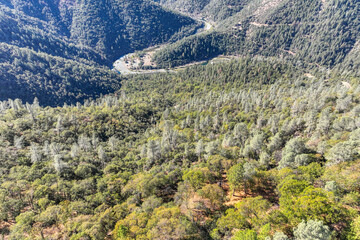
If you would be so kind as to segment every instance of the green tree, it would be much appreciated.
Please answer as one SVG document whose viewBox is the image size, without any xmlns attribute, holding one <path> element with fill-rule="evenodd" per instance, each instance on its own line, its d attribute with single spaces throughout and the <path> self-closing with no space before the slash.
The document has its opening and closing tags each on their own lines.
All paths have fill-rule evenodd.
<svg viewBox="0 0 360 240">
<path fill-rule="evenodd" d="M 241 230 L 235 233 L 234 237 L 230 238 L 233 240 L 256 240 L 258 239 L 257 234 L 254 230 L 247 229 L 245 230 Z"/>
<path fill-rule="evenodd" d="M 211 206 L 211 208 L 216 209 L 221 209 L 222 205 L 223 204 L 225 199 L 225 195 L 223 189 L 216 184 L 209 184 L 207 185 L 206 185 L 201 189 L 199 191 L 200 196 L 205 198 L 209 199 Z"/>
<path fill-rule="evenodd" d="M 351 230 L 349 234 L 348 239 L 355 240 L 359 240 L 360 238 L 360 216 L 359 216 L 355 218 L 351 224 Z"/>
<path fill-rule="evenodd" d="M 16 224 L 11 227 L 11 232 L 10 239 L 22 239 L 24 235 L 24 233 L 30 234 L 34 223 L 35 223 L 35 218 L 36 214 L 32 211 L 29 211 L 22 213 L 16 217 Z"/>
<path fill-rule="evenodd" d="M 235 190 L 240 190 L 242 186 L 244 183 L 244 171 L 243 164 L 241 163 L 239 163 L 233 166 L 229 169 L 227 177 L 230 185 L 230 187 L 233 191 L 233 196 L 235 192 Z"/>
<path fill-rule="evenodd" d="M 227 235 L 227 236 L 231 234 L 231 232 L 235 229 L 245 229 L 249 227 L 251 227 L 250 226 L 245 217 L 236 209 L 232 208 L 227 210 L 225 214 L 218 219 L 216 223 L 216 227 L 212 232 L 212 236 L 213 236 L 218 239 L 223 239 L 223 237 Z"/>
<path fill-rule="evenodd" d="M 191 222 L 183 215 L 178 207 L 167 207 L 163 206 L 154 210 L 152 217 L 150 218 L 146 227 L 148 230 L 145 236 L 149 239 L 185 239 L 183 238 L 201 239 L 199 232 L 195 224 Z"/>
<path fill-rule="evenodd" d="M 240 212 L 243 217 L 245 217 L 252 227 L 258 229 L 265 225 L 268 220 L 267 219 L 267 213 L 272 205 L 265 199 L 264 199 L 260 196 L 253 198 L 249 197 L 244 199 L 235 205 L 236 209 Z"/>
<path fill-rule="evenodd" d="M 184 181 L 189 183 L 193 188 L 193 189 L 197 190 L 204 186 L 206 178 L 204 172 L 199 169 L 196 169 L 192 170 L 188 170 L 188 171 L 184 173 L 183 178 Z"/>
<path fill-rule="evenodd" d="M 335 202 L 333 197 L 331 194 L 320 188 L 314 188 L 313 186 L 309 186 L 302 191 L 298 196 L 294 196 L 288 201 L 284 201 L 280 198 L 280 207 L 283 212 L 288 218 L 290 222 L 295 223 L 299 223 L 301 220 L 316 216 L 317 220 L 321 220 L 328 224 L 334 223 L 338 223 L 340 221 L 346 221 L 348 214 L 346 210 L 337 203 Z"/>
</svg>

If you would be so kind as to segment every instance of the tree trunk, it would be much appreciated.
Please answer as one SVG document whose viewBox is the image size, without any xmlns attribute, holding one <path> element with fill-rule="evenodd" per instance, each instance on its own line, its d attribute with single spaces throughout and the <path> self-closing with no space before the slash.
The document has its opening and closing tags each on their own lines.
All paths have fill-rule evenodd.
<svg viewBox="0 0 360 240">
<path fill-rule="evenodd" d="M 40 230 L 41 239 L 44 240 L 45 240 L 43 232 L 43 229 Z"/>
</svg>

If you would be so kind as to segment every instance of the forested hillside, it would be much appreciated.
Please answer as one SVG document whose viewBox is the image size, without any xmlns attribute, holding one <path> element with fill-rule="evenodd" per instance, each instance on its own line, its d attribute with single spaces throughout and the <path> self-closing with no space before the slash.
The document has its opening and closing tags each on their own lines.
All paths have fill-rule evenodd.
<svg viewBox="0 0 360 240">
<path fill-rule="evenodd" d="M 192 67 L 174 74 L 141 75 L 125 77 L 120 92 L 81 104 L 52 108 L 39 106 L 37 100 L 30 104 L 25 104 L 18 100 L 1 101 L 0 130 L 1 141 L 0 188 L 0 232 L 9 239 L 270 239 L 360 239 L 359 197 L 359 129 L 360 124 L 359 93 L 359 78 L 352 74 L 340 75 L 335 72 L 304 68 L 282 63 L 277 59 L 244 59 L 226 63 Z"/>
<path fill-rule="evenodd" d="M 158 2 L 164 6 L 171 9 L 187 14 L 198 17 L 205 18 L 209 20 L 217 22 L 226 19 L 235 14 L 239 12 L 249 1 L 245 0 L 240 1 L 238 0 L 152 0 Z"/>
<path fill-rule="evenodd" d="M 47 0 L 43 1 L 28 1 L 22 0 L 10 1 L 2 0 L 1 7 L 2 41 L 11 44 L 45 52 L 49 54 L 64 57 L 81 57 L 83 48 L 88 49 L 102 56 L 103 65 L 113 62 L 120 56 L 136 49 L 140 49 L 184 36 L 194 30 L 195 22 L 191 19 L 163 9 L 159 6 L 148 1 L 122 1 L 118 0 L 104 1 L 82 1 L 78 0 L 62 1 Z M 82 58 L 93 60 L 90 55 Z M 81 49 L 80 53 L 76 53 L 76 48 Z M 54 47 L 59 44 L 59 48 Z"/>
<path fill-rule="evenodd" d="M 346 61 L 342 67 L 354 69 L 353 65 L 359 65 L 359 59 L 355 53 L 358 45 L 360 21 L 358 17 L 360 13 L 360 2 L 355 0 L 304 1 L 284 0 L 262 0 L 260 1 L 246 1 L 234 2 L 235 8 L 230 4 L 221 6 L 225 9 L 240 9 L 224 18 L 216 21 L 215 32 L 187 38 L 180 43 L 176 43 L 158 52 L 154 58 L 160 66 L 168 66 L 172 63 L 181 64 L 212 58 L 220 54 L 224 54 L 252 56 L 258 55 L 267 56 L 274 56 L 286 60 L 317 65 L 332 68 Z M 215 35 L 228 41 L 212 41 Z M 217 48 L 219 51 L 210 51 Z"/>
<path fill-rule="evenodd" d="M 119 89 L 121 85 L 121 78 L 119 74 L 104 67 L 96 66 L 90 66 L 87 62 L 83 63 L 34 51 L 27 48 L 21 48 L 3 43 L 0 43 L 0 100 L 14 99 L 18 98 L 31 103 L 36 96 L 41 104 L 47 106 L 61 106 L 65 103 L 72 104 L 70 103 L 82 102 L 87 99 L 99 97 L 102 94 L 111 93 Z"/>
<path fill-rule="evenodd" d="M 0 240 L 37 240 L 54 239 L 85 240 L 314 240 L 360 240 L 360 32 L 360 2 L 355 0 L 72 0 L 0 0 Z M 110 70 L 113 61 L 122 55 L 141 49 L 132 55 L 153 56 L 151 67 L 164 68 L 145 73 L 166 72 L 153 74 L 138 74 L 135 70 L 126 75 Z M 178 69 L 173 67 L 214 58 L 220 55 L 229 56 Z M 130 56 L 123 61 L 135 61 Z M 144 48 L 164 44 L 156 48 Z"/>
<path fill-rule="evenodd" d="M 28 101 L 36 96 L 42 105 L 61 105 L 65 102 L 72 103 L 91 97 L 98 97 L 100 93 L 105 94 L 117 90 L 120 85 L 120 78 L 111 73 L 109 69 L 114 61 L 122 55 L 132 51 L 167 42 L 175 41 L 192 34 L 202 25 L 191 18 L 163 9 L 160 5 L 144 0 L 132 0 L 128 1 L 118 0 L 85 1 L 79 0 L 46 0 L 42 1 L 12 0 L 0 0 L 0 42 L 1 46 L 0 59 L 1 66 L 0 71 L 0 88 L 5 89 L 10 86 L 9 91 L 3 91 L 0 99 L 17 98 Z"/>
<path fill-rule="evenodd" d="M 277 57 L 283 61 L 300 66 L 311 66 L 332 69 L 342 72 L 358 72 L 360 64 L 359 51 L 360 2 L 353 0 L 306 1 L 284 0 L 236 1 L 232 0 L 215 1 L 211 0 L 143 0 L 139 1 L 107 0 L 96 1 L 62 0 L 27 1 L 23 0 L 0 0 L 0 33 L 2 74 L 0 84 L 4 88 L 11 85 L 11 91 L 4 92 L 0 99 L 19 98 L 29 102 L 35 95 L 43 105 L 61 105 L 65 102 L 71 103 L 115 91 L 120 85 L 120 78 L 109 72 L 102 66 L 111 67 L 114 60 L 127 53 L 163 43 L 173 43 L 156 52 L 152 59 L 158 68 L 169 68 L 204 60 L 208 60 L 220 55 Z M 62 87 L 60 93 L 55 93 L 55 89 L 59 89 L 58 82 L 63 82 L 63 78 L 44 74 L 45 69 L 27 68 L 27 74 L 20 68 L 16 71 L 8 71 L 15 58 L 5 58 L 14 55 L 14 48 L 18 52 L 31 51 L 36 55 L 49 56 L 43 61 L 44 66 L 53 66 L 46 71 L 55 71 L 54 67 L 79 64 L 79 68 L 98 69 L 104 73 L 99 83 L 85 71 L 69 71 L 65 73 L 69 68 L 60 67 L 57 71 L 61 71 L 68 80 L 76 84 L 77 89 L 72 89 L 73 84 Z M 201 34 L 195 34 L 203 24 L 175 11 L 198 18 L 202 18 L 214 24 L 214 28 Z M 39 65 L 29 59 L 18 55 L 15 67 L 20 62 L 24 65 Z M 46 83 L 51 91 L 46 93 L 37 87 Z M 30 87 L 28 96 L 24 94 L 24 89 L 19 86 L 23 84 Z M 54 57 L 59 64 L 46 61 Z M 99 91 L 93 87 L 103 84 Z M 95 84 L 86 87 L 88 81 Z"/>
</svg>

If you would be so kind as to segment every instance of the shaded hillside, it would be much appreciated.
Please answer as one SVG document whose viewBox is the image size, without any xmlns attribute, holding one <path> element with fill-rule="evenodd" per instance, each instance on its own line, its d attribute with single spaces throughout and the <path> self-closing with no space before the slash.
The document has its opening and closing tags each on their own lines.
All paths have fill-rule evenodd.
<svg viewBox="0 0 360 240">
<path fill-rule="evenodd" d="M 194 32 L 196 23 L 192 19 L 164 10 L 160 6 L 144 1 L 122 1 L 118 0 L 104 1 L 82 1 L 78 0 L 64 1 L 27 1 L 23 0 L 9 1 L 3 0 L 1 10 L 3 35 L 1 40 L 11 44 L 43 51 L 47 53 L 63 57 L 67 54 L 81 57 L 81 50 L 92 51 L 102 56 L 105 63 L 110 63 L 118 57 L 135 49 L 140 49 L 168 41 L 177 39 Z M 54 45 L 59 45 L 60 50 L 63 50 L 64 54 L 56 52 Z M 42 43 L 37 49 L 36 44 Z M 97 62 L 102 63 L 97 58 Z"/>
<path fill-rule="evenodd" d="M 99 97 L 102 94 L 113 92 L 121 87 L 121 80 L 120 75 L 104 67 L 96 66 L 92 66 L 63 58 L 33 51 L 26 48 L 20 48 L 16 46 L 0 43 L 0 99 L 3 100 L 19 98 L 24 101 L 31 102 L 37 97 L 41 105 L 50 106 L 62 105 L 65 103 L 72 104 L 70 103 L 82 102 L 86 99 Z"/>
<path fill-rule="evenodd" d="M 157 5 L 151 4 L 147 1 L 125 1 L 114 0 L 110 1 L 91 1 L 80 4 L 74 9 L 74 16 L 70 31 L 71 33 L 70 39 L 75 42 L 94 48 L 98 51 L 104 53 L 107 58 L 113 61 L 123 54 L 135 49 L 139 49 L 169 41 L 174 41 L 191 34 L 195 32 L 195 21 L 187 17 L 176 14 L 172 12 L 166 11 Z"/>
<path fill-rule="evenodd" d="M 55 56 L 57 56 L 89 63 L 106 63 L 100 53 L 88 47 L 75 44 L 68 39 L 59 28 L 55 27 L 52 23 L 39 20 L 40 19 L 33 18 L 23 14 L 17 13 L 15 11 L 8 8 L 0 8 L 0 41 L 4 43 L 15 45 L 19 47 L 26 48 L 36 51 L 43 52 Z"/>
</svg>

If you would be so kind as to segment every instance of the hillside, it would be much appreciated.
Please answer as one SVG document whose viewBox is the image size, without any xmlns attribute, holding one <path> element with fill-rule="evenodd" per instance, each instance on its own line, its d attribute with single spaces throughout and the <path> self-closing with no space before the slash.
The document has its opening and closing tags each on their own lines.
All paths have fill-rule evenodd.
<svg viewBox="0 0 360 240">
<path fill-rule="evenodd" d="M 1 99 L 20 98 L 27 102 L 35 96 L 40 100 L 41 104 L 52 105 L 67 103 L 74 103 L 89 97 L 98 97 L 100 92 L 104 94 L 119 88 L 99 87 L 94 91 L 94 86 L 99 86 L 106 82 L 111 86 L 120 85 L 120 78 L 111 73 L 109 69 L 114 61 L 122 55 L 138 49 L 142 49 L 154 45 L 176 40 L 194 33 L 201 24 L 188 17 L 163 9 L 160 5 L 144 1 L 123 1 L 117 0 L 105 1 L 85 1 L 77 0 L 59 1 L 47 0 L 43 1 L 3 0 L 0 3 L 0 41 L 2 45 L 0 62 L 7 65 L 2 64 L 0 87 L 3 89 L 10 84 L 12 90 L 3 92 Z M 27 65 L 40 65 L 37 61 L 18 53 L 25 51 L 40 56 L 43 65 L 37 68 L 18 68 L 14 71 L 9 71 L 10 64 L 15 60 L 6 56 L 18 55 L 16 67 L 20 64 Z M 71 84 L 66 83 L 67 93 L 59 89 L 58 82 L 70 81 Z M 56 76 L 45 75 L 45 71 L 57 71 Z M 24 95 L 24 86 L 29 87 L 30 95 Z M 43 92 L 43 87 L 37 88 L 41 85 L 53 90 Z M 91 74 L 87 71 L 80 71 L 84 68 L 93 69 Z M 69 70 L 77 65 L 79 71 Z M 95 83 L 94 78 L 99 79 L 99 73 L 102 79 Z M 56 64 L 46 61 L 51 61 L 56 58 Z M 86 86 L 92 81 L 94 85 Z M 37 84 L 29 86 L 29 82 Z M 72 65 L 72 67 L 62 67 L 67 65 Z M 118 82 L 114 85 L 114 80 Z"/>
<path fill-rule="evenodd" d="M 245 0 L 240 1 L 236 0 L 177 0 L 152 0 L 157 2 L 166 7 L 183 13 L 200 18 L 204 18 L 210 20 L 214 22 L 218 22 L 222 20 L 226 19 L 241 11 L 246 4 L 251 1 Z"/>
<path fill-rule="evenodd" d="M 221 55 L 277 57 L 282 60 L 305 66 L 332 68 L 342 71 L 358 71 L 359 60 L 357 52 L 359 29 L 359 2 L 351 0 L 333 0 L 325 2 L 318 0 L 312 2 L 283 0 L 239 1 L 228 0 L 220 1 L 180 0 L 142 1 L 126 2 L 118 0 L 104 1 L 82 1 L 78 0 L 58 1 L 48 0 L 44 1 L 2 0 L 0 4 L 0 41 L 14 47 L 25 48 L 61 59 L 74 61 L 92 68 L 110 67 L 114 61 L 124 54 L 150 46 L 167 42 L 173 43 L 163 48 L 153 56 L 154 63 L 160 68 L 168 68 L 208 59 Z M 190 18 L 173 12 L 177 11 L 200 18 L 204 18 L 214 23 L 215 29 L 201 34 L 193 35 L 201 25 Z M 64 98 L 55 97 L 56 101 L 44 102 L 40 103 L 54 105 L 72 101 Z M 12 73 L 11 79 L 17 79 L 14 87 L 19 85 L 23 76 Z M 30 97 L 25 98 L 21 95 L 5 95 L 1 99 L 16 97 L 28 101 Z M 44 98 L 33 88 L 31 97 Z M 85 96 L 94 97 L 100 96 L 96 93 Z M 28 70 L 33 76 L 39 73 Z M 99 91 L 105 94 L 114 90 Z M 82 81 L 87 76 L 82 76 L 77 79 Z M 22 91 L 15 87 L 14 93 Z M 6 58 L 1 62 L 10 62 Z M 73 99 L 85 99 L 80 96 Z M 47 75 L 40 78 L 46 79 Z M 5 52 L 3 56 L 10 54 Z"/>
<path fill-rule="evenodd" d="M 196 24 L 192 19 L 164 10 L 159 6 L 146 1 L 122 1 L 118 0 L 104 1 L 82 1 L 78 0 L 62 1 L 49 0 L 28 2 L 23 0 L 9 1 L 4 0 L 1 7 L 2 25 L 3 36 L 2 41 L 6 43 L 41 51 L 63 57 L 70 54 L 81 57 L 81 53 L 71 52 L 71 47 L 94 52 L 102 56 L 105 65 L 112 62 L 120 56 L 131 51 L 158 44 L 190 34 Z M 66 46 L 59 46 L 64 53 L 50 52 L 57 49 L 50 44 L 57 45 L 61 42 Z M 36 47 L 39 41 L 43 41 L 42 46 Z M 86 55 L 87 59 L 92 57 Z"/>
<path fill-rule="evenodd" d="M 9 240 L 213 240 L 360 240 L 360 1 L 351 0 L 122 0 L 0 0 L 0 239 Z M 118 64 L 139 65 L 145 55 L 157 62 L 147 71 L 136 70 L 126 76 L 108 68 L 114 60 L 127 53 Z M 215 26 L 204 31 L 204 23 Z"/>
<path fill-rule="evenodd" d="M 1 233 L 10 239 L 154 239 L 222 239 L 302 239 L 300 234 L 311 234 L 329 239 L 356 239 L 359 234 L 359 193 L 358 182 L 359 152 L 359 78 L 346 77 L 347 82 L 335 73 L 327 75 L 318 71 L 304 69 L 280 63 L 273 59 L 242 59 L 227 63 L 189 68 L 176 74 L 163 74 L 126 77 L 119 93 L 75 106 L 41 108 L 37 103 L 23 105 L 19 100 L 1 102 L 0 131 L 1 141 L 0 213 Z"/>
<path fill-rule="evenodd" d="M 18 98 L 25 102 L 33 102 L 35 96 L 40 103 L 46 106 L 61 106 L 65 103 L 70 104 L 83 101 L 90 98 L 96 98 L 103 94 L 111 93 L 119 89 L 121 85 L 121 78 L 119 74 L 111 71 L 104 67 L 90 65 L 63 58 L 36 52 L 27 48 L 21 48 L 3 43 L 0 43 L 0 101 Z"/>
<path fill-rule="evenodd" d="M 352 53 L 358 39 L 360 22 L 357 17 L 360 12 L 360 2 L 351 0 L 312 1 L 310 5 L 308 1 L 272 0 L 264 0 L 260 1 L 242 2 L 236 5 L 242 10 L 224 19 L 217 22 L 215 32 L 206 35 L 189 37 L 180 43 L 176 43 L 157 53 L 155 60 L 159 65 L 166 66 L 171 62 L 182 64 L 199 60 L 208 59 L 220 54 L 255 56 L 255 55 L 272 56 L 291 61 L 306 64 L 313 64 L 329 68 L 333 68 L 345 60 L 358 62 L 357 57 Z M 227 40 L 213 42 L 214 35 Z M 220 49 L 211 54 L 205 53 L 210 49 Z"/>
</svg>

